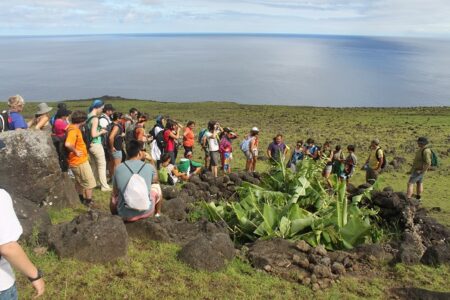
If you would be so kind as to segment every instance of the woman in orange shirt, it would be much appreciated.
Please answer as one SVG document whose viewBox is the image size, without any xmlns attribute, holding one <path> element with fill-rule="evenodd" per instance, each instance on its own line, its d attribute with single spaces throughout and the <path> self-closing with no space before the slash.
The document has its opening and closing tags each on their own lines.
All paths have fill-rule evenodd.
<svg viewBox="0 0 450 300">
<path fill-rule="evenodd" d="M 195 122 L 193 121 L 188 121 L 188 122 L 184 130 L 183 137 L 183 146 L 185 150 L 184 156 L 186 156 L 186 154 L 193 151 L 195 139 L 195 135 L 193 130 L 195 129 Z"/>
</svg>

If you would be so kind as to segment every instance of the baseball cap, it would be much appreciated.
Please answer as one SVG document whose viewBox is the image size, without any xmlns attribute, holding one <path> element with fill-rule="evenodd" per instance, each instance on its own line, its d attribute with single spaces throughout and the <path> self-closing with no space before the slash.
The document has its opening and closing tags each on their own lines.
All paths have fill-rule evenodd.
<svg viewBox="0 0 450 300">
<path fill-rule="evenodd" d="M 259 129 L 256 127 L 252 127 L 251 131 L 255 132 L 259 132 Z"/>
</svg>

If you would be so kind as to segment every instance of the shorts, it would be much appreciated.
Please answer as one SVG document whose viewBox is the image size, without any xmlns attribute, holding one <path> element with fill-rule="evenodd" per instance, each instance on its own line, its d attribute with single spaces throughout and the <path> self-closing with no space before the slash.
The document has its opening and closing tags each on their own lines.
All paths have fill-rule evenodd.
<svg viewBox="0 0 450 300">
<path fill-rule="evenodd" d="M 112 152 L 112 158 L 115 160 L 120 160 L 118 159 L 122 160 L 122 151 L 114 151 L 116 152 Z"/>
<path fill-rule="evenodd" d="M 193 154 L 193 147 L 191 146 L 192 147 L 184 146 L 185 151 L 184 154 L 185 157 L 188 152 L 192 152 Z"/>
<path fill-rule="evenodd" d="M 213 166 L 218 166 L 219 164 L 220 159 L 220 155 L 218 151 L 211 151 L 209 152 L 210 158 L 210 165 Z"/>
<path fill-rule="evenodd" d="M 17 300 L 18 298 L 18 293 L 15 282 L 11 287 L 5 290 L 1 291 L 0 292 L 0 299 Z"/>
<path fill-rule="evenodd" d="M 247 160 L 250 161 L 254 158 L 253 157 L 252 153 L 248 150 L 244 152 L 245 155 Z"/>
<path fill-rule="evenodd" d="M 408 182 L 410 184 L 422 183 L 424 178 L 424 173 L 418 173 L 417 171 L 413 171 L 415 172 L 411 174 L 411 175 Z"/>
<path fill-rule="evenodd" d="M 323 174 L 326 175 L 330 175 L 332 171 L 332 165 L 326 165 L 323 171 Z"/>
<path fill-rule="evenodd" d="M 96 187 L 97 186 L 95 178 L 92 170 L 90 165 L 88 161 L 85 162 L 75 167 L 70 167 L 74 175 L 76 181 L 79 185 L 85 189 L 92 189 Z"/>
</svg>

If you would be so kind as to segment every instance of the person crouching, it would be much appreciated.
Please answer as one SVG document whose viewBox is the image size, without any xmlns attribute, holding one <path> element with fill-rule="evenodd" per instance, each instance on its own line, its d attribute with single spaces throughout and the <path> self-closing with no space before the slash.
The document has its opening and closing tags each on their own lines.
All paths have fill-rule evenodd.
<svg viewBox="0 0 450 300">
<path fill-rule="evenodd" d="M 155 215 L 157 218 L 160 214 L 162 199 L 162 195 L 156 170 L 154 166 L 142 161 L 141 147 L 138 141 L 133 140 L 128 143 L 127 148 L 128 159 L 119 165 L 115 171 L 113 178 L 113 190 L 110 205 L 111 212 L 120 216 L 125 222 L 132 222 Z"/>
</svg>

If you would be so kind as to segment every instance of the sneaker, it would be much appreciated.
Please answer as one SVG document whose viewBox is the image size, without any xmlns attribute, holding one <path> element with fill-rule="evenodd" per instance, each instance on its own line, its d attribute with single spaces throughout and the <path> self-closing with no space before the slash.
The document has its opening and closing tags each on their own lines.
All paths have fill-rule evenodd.
<svg viewBox="0 0 450 300">
<path fill-rule="evenodd" d="M 103 192 L 111 192 L 112 190 L 112 188 L 111 187 L 105 188 L 102 187 L 101 190 Z"/>
</svg>

